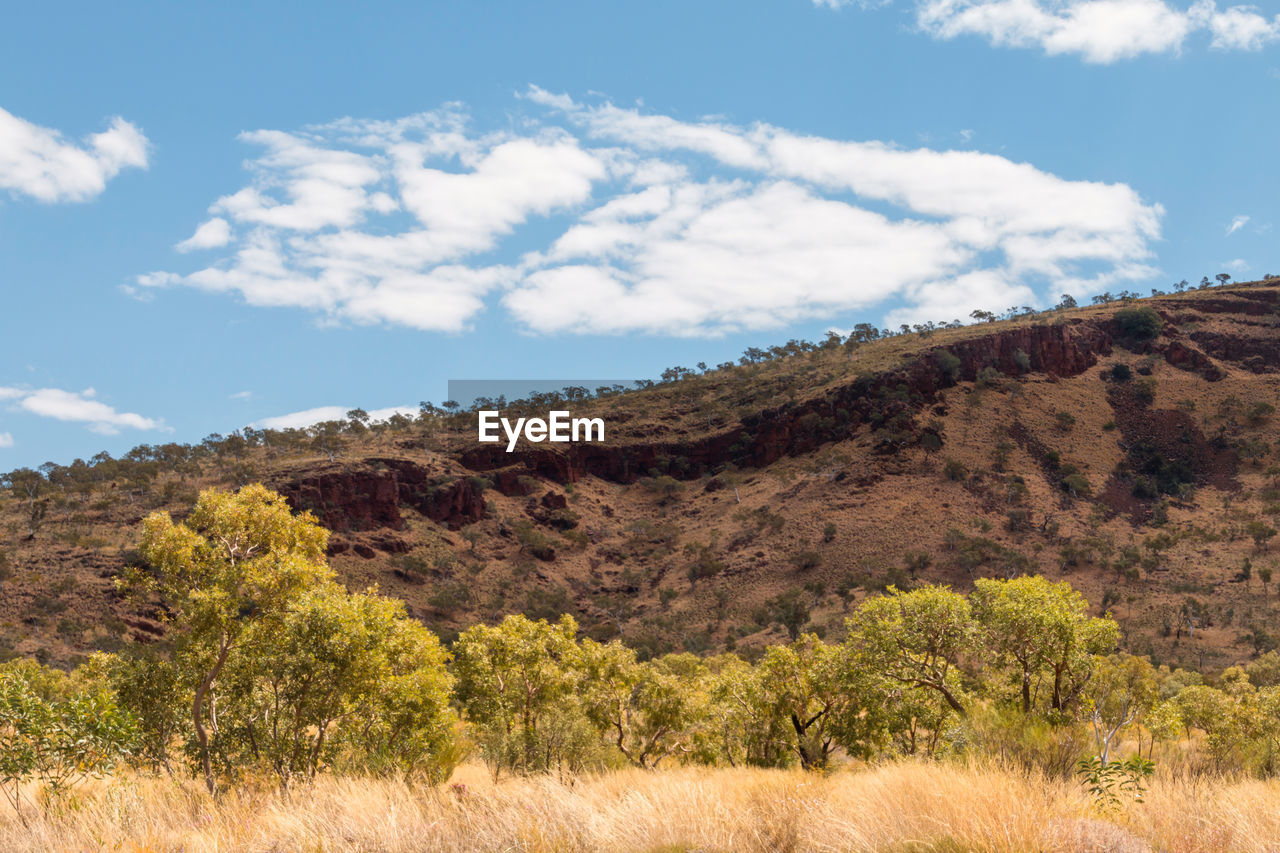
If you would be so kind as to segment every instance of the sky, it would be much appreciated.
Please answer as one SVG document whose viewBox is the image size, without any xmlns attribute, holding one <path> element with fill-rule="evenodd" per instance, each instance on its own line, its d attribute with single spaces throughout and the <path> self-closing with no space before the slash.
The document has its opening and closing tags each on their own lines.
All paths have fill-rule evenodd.
<svg viewBox="0 0 1280 853">
<path fill-rule="evenodd" d="M 1242 281 L 1280 270 L 1273 244 L 1280 130 L 1280 3 L 1245 7 L 1207 0 L 752 0 L 314 3 L 28 3 L 6 10 L 0 56 L 0 471 L 258 426 L 303 425 L 358 406 L 378 415 L 446 399 L 448 381 L 658 375 L 664 368 L 734 360 L 743 350 L 853 327 L 967 319 L 970 311 L 1052 306 L 1063 293 L 1142 292 L 1225 272 Z"/>
</svg>

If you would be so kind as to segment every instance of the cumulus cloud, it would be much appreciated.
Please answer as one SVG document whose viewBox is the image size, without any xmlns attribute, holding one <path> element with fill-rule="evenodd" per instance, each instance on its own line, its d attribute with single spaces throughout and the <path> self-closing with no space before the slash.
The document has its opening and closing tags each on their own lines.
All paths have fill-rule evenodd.
<svg viewBox="0 0 1280 853">
<path fill-rule="evenodd" d="M 742 128 L 719 122 L 688 123 L 609 105 L 585 106 L 533 88 L 526 97 L 564 113 L 590 137 L 623 146 L 637 162 L 630 190 L 587 212 L 544 252 L 526 258 L 532 269 L 503 299 L 507 308 L 536 331 L 629 331 L 702 334 L 768 327 L 902 299 L 913 305 L 896 314 L 936 320 L 964 316 L 963 305 L 1039 304 L 1031 284 L 1135 279 L 1149 276 L 1150 243 L 1159 237 L 1161 207 L 1148 204 L 1126 185 L 1069 181 L 998 156 L 968 151 L 903 150 L 880 142 L 853 142 L 806 136 L 763 124 Z M 692 169 L 704 157 L 738 173 L 731 178 L 698 180 Z M 640 169 L 647 159 L 688 157 L 680 170 Z M 866 208 L 866 201 L 892 207 L 892 217 Z"/>
<path fill-rule="evenodd" d="M 1166 0 L 915 0 L 915 17 L 920 29 L 936 38 L 950 39 L 962 36 L 980 36 L 996 47 L 1039 48 L 1049 55 L 1072 54 L 1092 63 L 1110 63 L 1142 55 L 1178 52 L 1193 33 L 1206 32 L 1211 36 L 1210 46 L 1217 49 L 1255 51 L 1280 38 L 1280 15 L 1268 18 L 1253 6 L 1239 5 L 1219 9 L 1214 0 L 1198 0 L 1188 7 L 1170 5 Z M 837 8 L 852 4 L 843 0 L 813 0 L 818 7 Z"/>
<path fill-rule="evenodd" d="M 344 420 L 353 407 L 333 406 L 322 406 L 287 414 L 262 419 L 250 425 L 255 428 L 279 430 L 292 429 L 302 429 L 325 421 Z M 386 420 L 398 414 L 413 417 L 419 413 L 416 407 L 401 406 L 370 410 L 367 413 L 371 421 L 381 421 Z"/>
<path fill-rule="evenodd" d="M 532 114 L 501 133 L 476 131 L 457 106 L 389 122 L 349 119 L 292 133 L 265 130 L 242 137 L 267 149 L 250 167 L 251 183 L 211 204 L 211 218 L 180 246 L 227 241 L 219 259 L 190 273 L 155 272 L 137 278 L 142 288 L 191 287 L 237 295 L 251 305 L 308 308 L 330 320 L 453 332 L 465 329 L 489 304 L 501 304 L 525 329 L 542 334 L 634 332 L 708 336 L 769 327 L 902 301 L 897 315 L 951 320 L 957 307 L 1040 303 L 1036 293 L 1149 277 L 1152 243 L 1159 238 L 1162 209 L 1123 184 L 1068 180 L 996 155 L 807 136 L 766 124 L 739 126 L 718 120 L 688 121 L 602 103 L 588 104 L 534 87 L 521 96 Z"/>
<path fill-rule="evenodd" d="M 62 421 L 84 423 L 90 430 L 101 434 L 112 435 L 119 433 L 122 429 L 155 430 L 166 430 L 162 421 L 129 412 L 119 412 L 111 406 L 96 399 L 96 393 L 92 387 L 78 393 L 55 388 L 29 389 L 10 387 L 0 387 L 0 400 L 8 401 L 17 410 Z"/>
<path fill-rule="evenodd" d="M 147 168 L 149 141 L 135 126 L 119 117 L 112 119 L 107 130 L 89 136 L 80 144 L 67 141 L 59 131 L 31 123 L 0 108 L 0 188 L 16 195 L 25 195 L 44 202 L 78 202 L 94 198 L 104 190 L 107 182 L 125 168 Z"/>
<path fill-rule="evenodd" d="M 223 247 L 232 241 L 232 230 L 227 220 L 220 217 L 214 217 L 198 226 L 192 236 L 176 244 L 175 248 L 180 252 L 187 252 L 197 250 Z"/>
</svg>

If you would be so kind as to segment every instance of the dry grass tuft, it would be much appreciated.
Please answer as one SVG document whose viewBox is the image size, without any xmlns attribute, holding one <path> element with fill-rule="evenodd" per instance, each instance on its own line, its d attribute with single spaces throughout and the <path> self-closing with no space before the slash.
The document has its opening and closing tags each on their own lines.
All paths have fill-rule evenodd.
<svg viewBox="0 0 1280 853">
<path fill-rule="evenodd" d="M 266 787 L 235 791 L 213 801 L 195 783 L 123 776 L 96 786 L 65 812 L 47 819 L 30 815 L 26 827 L 10 812 L 0 812 L 0 849 L 7 851 L 273 851 L 663 851 L 852 851 L 1025 853 L 1029 851 L 1136 853 L 1143 851 L 1275 851 L 1280 840 L 1279 782 L 1157 779 L 1146 800 L 1110 813 L 1098 813 L 1077 785 L 988 767 L 903 763 L 821 777 L 798 772 L 689 768 L 662 772 L 622 771 L 564 782 L 548 777 L 491 782 L 478 767 L 464 767 L 451 785 L 435 790 L 383 780 L 325 778 L 288 796 Z"/>
</svg>

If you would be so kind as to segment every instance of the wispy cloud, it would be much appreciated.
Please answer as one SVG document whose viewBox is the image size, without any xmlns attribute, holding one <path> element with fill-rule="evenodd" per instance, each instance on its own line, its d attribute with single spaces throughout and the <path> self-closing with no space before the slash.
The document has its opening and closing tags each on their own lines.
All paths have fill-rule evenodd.
<svg viewBox="0 0 1280 853">
<path fill-rule="evenodd" d="M 1163 210 L 1124 185 L 1068 180 L 996 155 L 807 136 L 766 124 L 743 126 L 712 120 L 690 122 L 603 102 L 588 104 L 534 87 L 521 97 L 533 114 L 497 134 L 476 131 L 457 106 L 389 122 L 346 120 L 293 133 L 261 132 L 244 137 L 269 149 L 251 165 L 252 184 L 213 203 L 210 211 L 228 220 L 230 243 L 213 264 L 188 273 L 158 272 L 139 277 L 142 288 L 185 286 L 236 294 L 252 305 L 308 308 L 334 321 L 393 324 L 434 331 L 459 332 L 495 300 L 531 332 L 707 335 L 766 328 L 902 300 L 901 316 L 949 319 L 962 306 L 1039 304 L 1038 295 L 1146 277 Z M 518 233 L 525 253 L 499 264 L 490 253 Z"/>
<path fill-rule="evenodd" d="M 249 390 L 245 390 L 230 394 L 229 399 L 245 401 L 251 400 L 253 396 L 253 392 Z"/>
<path fill-rule="evenodd" d="M 1243 228 L 1250 220 L 1249 215 L 1240 215 L 1234 217 L 1226 230 L 1226 235 L 1229 236 Z"/>
<path fill-rule="evenodd" d="M 1207 33 L 1213 49 L 1255 51 L 1280 38 L 1280 15 L 1268 18 L 1253 6 L 1237 5 L 1219 9 L 1214 0 L 1197 0 L 1188 7 L 1175 6 L 1161 0 L 915 0 L 916 23 L 922 31 L 942 40 L 971 35 L 981 37 L 996 47 L 1039 48 L 1049 55 L 1078 55 L 1087 62 L 1105 64 L 1146 54 L 1177 53 L 1193 33 Z M 813 0 L 816 6 L 830 8 L 864 4 L 842 0 Z"/>
<path fill-rule="evenodd" d="M 111 406 L 96 399 L 96 392 L 91 388 L 77 393 L 54 388 L 26 389 L 11 387 L 0 387 L 0 400 L 8 401 L 14 409 L 36 415 L 62 421 L 83 423 L 92 431 L 102 434 L 115 435 L 123 429 L 152 430 L 165 430 L 163 421 L 146 417 L 135 413 L 118 411 Z"/>
<path fill-rule="evenodd" d="M 31 123 L 0 108 L 0 189 L 46 202 L 75 202 L 88 200 L 100 194 L 108 181 L 125 168 L 147 168 L 149 141 L 135 126 L 119 117 L 112 119 L 107 130 L 87 137 L 82 145 L 67 141 L 59 131 Z"/>
<path fill-rule="evenodd" d="M 0 449 L 13 447 L 15 442 L 10 432 L 4 432 L 0 434 Z"/>
</svg>

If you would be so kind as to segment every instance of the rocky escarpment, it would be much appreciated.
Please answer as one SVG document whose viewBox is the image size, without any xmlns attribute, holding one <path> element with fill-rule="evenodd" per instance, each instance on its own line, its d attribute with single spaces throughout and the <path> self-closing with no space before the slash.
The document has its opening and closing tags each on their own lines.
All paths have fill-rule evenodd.
<svg viewBox="0 0 1280 853">
<path fill-rule="evenodd" d="M 656 473 L 689 480 L 731 464 L 740 467 L 762 468 L 783 457 L 811 452 L 822 445 L 848 439 L 865 425 L 874 429 L 878 448 L 891 450 L 926 439 L 931 430 L 916 423 L 922 406 L 934 400 L 938 391 L 964 381 L 974 381 L 985 369 L 1009 376 L 1036 370 L 1057 377 L 1075 376 L 1096 364 L 1099 356 L 1111 352 L 1113 333 L 1109 323 L 1077 321 L 1015 328 L 945 347 L 933 347 L 899 368 L 872 376 L 861 376 L 817 398 L 765 410 L 742 420 L 738 427 L 686 443 L 642 442 L 621 445 L 575 444 L 562 451 L 528 447 L 508 454 L 502 446 L 479 446 L 463 454 L 460 461 L 469 469 L 494 474 L 495 483 L 504 494 L 518 494 L 520 474 L 530 474 L 566 484 L 588 475 L 623 484 Z"/>
<path fill-rule="evenodd" d="M 368 459 L 358 466 L 334 466 L 328 469 L 283 476 L 275 486 L 297 510 L 310 510 L 325 527 L 336 532 L 346 533 L 388 528 L 399 531 L 404 525 L 401 508 L 410 508 L 433 520 L 455 530 L 486 517 L 487 511 L 479 486 L 470 479 L 434 474 L 426 467 L 405 459 Z"/>
</svg>

